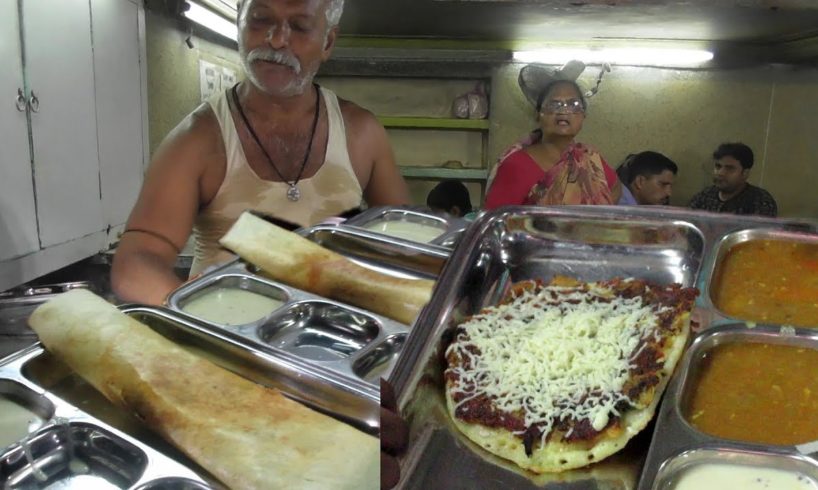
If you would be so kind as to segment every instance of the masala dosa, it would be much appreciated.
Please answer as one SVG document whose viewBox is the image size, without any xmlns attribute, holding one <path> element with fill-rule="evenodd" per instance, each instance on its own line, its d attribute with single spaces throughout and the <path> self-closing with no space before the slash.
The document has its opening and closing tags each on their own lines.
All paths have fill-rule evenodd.
<svg viewBox="0 0 818 490">
<path fill-rule="evenodd" d="M 253 383 L 185 350 L 87 290 L 71 290 L 40 306 L 30 317 L 29 323 L 48 350 L 74 370 L 116 405 L 132 413 L 228 486 L 235 489 L 345 489 L 378 488 L 379 448 L 377 439 L 284 397 L 279 391 Z"/>
<path fill-rule="evenodd" d="M 434 283 L 430 280 L 398 278 L 372 270 L 356 264 L 343 256 L 253 215 L 245 211 L 219 242 L 225 247 L 231 250 L 247 261 L 259 267 L 265 274 L 274 279 L 301 289 L 372 311 L 406 324 L 412 324 L 421 309 L 429 300 Z"/>
</svg>

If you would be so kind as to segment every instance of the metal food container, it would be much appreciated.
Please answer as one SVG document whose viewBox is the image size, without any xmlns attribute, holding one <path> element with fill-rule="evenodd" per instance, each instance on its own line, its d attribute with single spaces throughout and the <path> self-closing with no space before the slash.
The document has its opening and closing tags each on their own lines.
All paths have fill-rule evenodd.
<svg viewBox="0 0 818 490">
<path fill-rule="evenodd" d="M 736 231 L 725 235 L 717 244 L 714 253 L 714 258 L 706 274 L 708 280 L 703 284 L 702 298 L 703 306 L 712 312 L 711 324 L 731 323 L 737 321 L 743 321 L 764 323 L 764 319 L 739 318 L 724 312 L 717 304 L 717 290 L 722 279 L 725 259 L 738 245 L 760 240 L 771 240 L 794 243 L 800 243 L 818 246 L 818 234 L 809 230 L 799 231 L 763 227 Z M 802 325 L 818 327 L 818 309 L 816 309 L 815 321 L 814 325 Z M 770 275 L 780 274 L 780 271 L 770 270 Z"/>
<path fill-rule="evenodd" d="M 589 281 L 630 275 L 660 283 L 678 282 L 685 286 L 697 286 L 701 291 L 692 318 L 691 338 L 726 320 L 709 300 L 708 286 L 724 238 L 734 233 L 758 233 L 753 230 L 771 230 L 790 235 L 817 235 L 818 225 L 815 221 L 729 215 L 657 206 L 564 206 L 547 208 L 507 207 L 482 215 L 464 235 L 441 276 L 430 303 L 416 322 L 390 379 L 396 391 L 401 412 L 410 424 L 410 446 L 401 458 L 402 479 L 398 488 L 571 488 L 636 488 L 641 475 L 640 488 L 648 489 L 658 475 L 652 459 L 643 469 L 650 448 L 675 448 L 662 456 L 658 464 L 687 450 L 672 444 L 676 434 L 661 427 L 661 421 L 654 432 L 650 425 L 631 440 L 621 452 L 585 468 L 556 474 L 534 475 L 482 450 L 460 433 L 449 419 L 443 395 L 443 352 L 454 327 L 466 317 L 500 301 L 512 283 L 528 279 L 549 279 L 558 273 Z M 664 413 L 668 405 L 664 402 L 656 413 Z M 732 444 L 719 441 L 719 447 L 730 448 Z"/>
<path fill-rule="evenodd" d="M 36 415 L 43 422 L 30 425 L 28 435 L 0 451 L 0 484 L 5 488 L 68 488 L 72 489 L 105 488 L 124 488 L 144 490 L 201 490 L 223 488 L 213 480 L 206 480 L 200 476 L 208 474 L 190 460 L 146 429 L 132 416 L 115 407 L 85 382 L 36 344 L 0 360 L 0 395 Z"/>
<path fill-rule="evenodd" d="M 734 241 L 741 237 L 784 236 L 801 240 L 818 240 L 818 221 L 812 219 L 796 218 L 776 218 L 697 211 L 681 208 L 658 206 L 560 206 L 560 213 L 579 216 L 588 215 L 602 219 L 639 222 L 644 221 L 684 222 L 690 225 L 700 234 L 704 241 L 701 264 L 694 284 L 700 291 L 693 317 L 693 333 L 725 322 L 735 322 L 736 318 L 731 318 L 718 311 L 711 300 L 710 285 L 720 261 Z M 639 277 L 648 277 L 641 273 Z"/>
<path fill-rule="evenodd" d="M 382 316 L 302 291 L 250 273 L 247 264 L 236 261 L 182 286 L 168 297 L 168 304 L 179 319 L 187 319 L 186 324 L 203 341 L 221 342 L 228 341 L 237 354 L 248 359 L 266 359 L 273 369 L 279 364 L 285 365 L 291 376 L 301 382 L 314 381 L 315 385 L 324 384 L 328 390 L 351 399 L 342 404 L 332 403 L 325 399 L 312 402 L 324 409 L 355 421 L 357 425 L 371 432 L 377 429 L 379 410 L 379 377 L 388 375 L 402 347 L 409 330 L 407 326 Z M 255 322 L 242 325 L 224 325 L 186 312 L 186 304 L 207 292 L 226 285 L 272 296 L 281 301 L 281 306 Z"/>
<path fill-rule="evenodd" d="M 320 380 L 338 391 L 361 399 L 341 405 L 364 406 L 363 410 L 339 414 L 371 432 L 377 428 L 380 396 L 378 380 L 389 375 L 407 337 L 409 327 L 381 315 L 312 294 L 269 279 L 253 265 L 236 259 L 212 270 L 172 292 L 167 301 L 168 306 L 182 318 L 186 318 L 196 325 L 197 335 L 203 339 L 230 339 L 235 348 L 284 360 L 299 372 Z M 365 267 L 397 277 L 435 279 L 450 255 L 450 251 L 441 247 L 414 243 L 405 243 L 362 230 L 331 225 L 321 225 L 297 231 L 304 237 Z M 240 325 L 229 325 L 187 312 L 186 305 L 209 292 L 223 287 L 241 289 L 259 294 L 281 302 L 280 306 L 254 321 Z M 324 409 L 336 414 L 340 408 L 327 408 L 324 403 Z"/>
<path fill-rule="evenodd" d="M 380 225 L 388 224 L 392 222 L 407 222 L 421 225 L 439 230 L 441 232 L 429 240 L 420 242 L 449 248 L 453 248 L 465 229 L 469 226 L 470 222 L 464 219 L 444 214 L 433 213 L 428 207 L 377 207 L 369 209 L 358 215 L 351 218 L 344 222 L 343 226 L 362 228 L 368 231 L 386 236 L 390 236 L 382 231 L 377 231 Z M 401 238 L 391 236 L 393 238 L 402 242 L 418 243 L 418 240 L 409 237 Z"/>
<path fill-rule="evenodd" d="M 703 260 L 704 238 L 696 227 L 684 220 L 613 218 L 592 208 L 570 209 L 556 208 L 512 207 L 491 212 L 476 221 L 463 237 L 437 284 L 431 302 L 416 322 L 390 379 L 395 387 L 402 413 L 410 425 L 410 446 L 401 459 L 402 479 L 398 487 L 406 489 L 444 488 L 535 488 L 547 484 L 576 488 L 633 488 L 647 449 L 648 437 L 638 436 L 620 453 L 587 468 L 556 474 L 534 475 L 487 453 L 462 436 L 449 419 L 443 397 L 443 353 L 453 328 L 465 318 L 488 306 L 497 304 L 515 282 L 530 279 L 548 280 L 559 273 L 587 281 L 633 276 L 661 283 L 678 282 L 686 286 L 694 285 Z"/>
<path fill-rule="evenodd" d="M 347 373 L 333 369 L 339 366 L 331 362 L 325 367 L 285 350 L 271 347 L 261 342 L 256 342 L 241 332 L 213 325 L 184 314 L 164 308 L 130 305 L 124 305 L 120 310 L 179 344 L 191 349 L 223 367 L 257 383 L 279 389 L 287 396 L 354 426 L 363 431 L 373 435 L 377 434 L 379 407 L 376 389 L 363 379 L 352 379 Z M 354 357 L 357 362 L 364 362 L 368 354 L 377 355 L 376 346 Z M 388 335 L 384 335 L 384 343 L 391 341 Z M 180 298 L 184 302 L 184 290 Z"/>
<path fill-rule="evenodd" d="M 59 294 L 74 289 L 92 289 L 91 284 L 84 281 L 15 288 L 0 293 L 0 358 L 24 348 L 37 342 L 37 336 L 28 326 L 27 319 L 37 306 Z"/>
<path fill-rule="evenodd" d="M 41 302 L 49 299 L 58 294 L 75 289 L 91 289 L 90 283 L 86 281 L 79 281 L 27 287 L 16 289 L 11 289 L 0 293 L 0 301 L 7 303 L 22 303 Z"/>
<path fill-rule="evenodd" d="M 342 255 L 364 267 L 397 277 L 437 279 L 452 250 L 433 244 L 423 244 L 399 239 L 361 229 L 339 225 L 320 225 L 296 231 L 302 236 L 326 248 Z"/>
<path fill-rule="evenodd" d="M 717 445 L 685 451 L 665 462 L 661 467 L 655 481 L 651 487 L 645 487 L 660 490 L 674 490 L 680 485 L 687 473 L 708 465 L 728 465 L 749 473 L 759 469 L 764 470 L 775 470 L 791 474 L 796 482 L 800 482 L 803 489 L 810 489 L 818 486 L 818 464 L 813 460 L 805 456 L 792 454 L 774 450 L 762 452 L 740 448 Z M 764 486 L 760 481 L 759 488 Z M 717 481 L 710 484 L 717 485 Z"/>
<path fill-rule="evenodd" d="M 172 309 L 133 305 L 121 305 L 120 310 L 184 347 L 252 381 L 281 390 L 283 394 L 372 435 L 377 435 L 379 414 L 378 378 L 388 375 L 406 339 L 408 327 L 375 314 L 283 285 L 257 274 L 253 267 L 238 260 L 210 271 L 177 291 L 170 303 L 183 310 L 185 301 L 211 287 L 243 288 L 280 301 L 282 305 L 256 321 L 235 327 L 217 326 Z M 11 488 L 29 488 L 37 478 L 64 488 L 128 488 L 136 490 L 190 490 L 221 487 L 209 474 L 129 414 L 111 404 L 97 391 L 38 345 L 22 350 L 3 360 L 0 369 L 0 392 L 32 417 L 23 424 L 21 438 L 28 434 L 27 445 L 14 444 L 5 450 L 0 467 L 0 481 Z M 299 231 L 302 235 L 364 266 L 399 277 L 434 279 L 438 276 L 451 251 L 429 244 L 403 243 L 384 236 L 352 228 L 321 226 Z M 33 307 L 48 297 L 43 296 L 36 301 L 0 298 Z M 49 289 L 42 294 L 64 292 Z"/>
<path fill-rule="evenodd" d="M 803 328 L 795 329 L 769 325 L 759 326 L 749 330 L 745 324 L 724 324 L 710 328 L 697 337 L 685 354 L 667 390 L 657 418 L 651 446 L 639 484 L 639 490 L 670 490 L 684 470 L 694 465 L 705 463 L 727 463 L 775 469 L 800 474 L 818 484 L 818 443 L 807 443 L 796 446 L 780 446 L 729 440 L 705 433 L 692 426 L 685 417 L 703 360 L 708 352 L 716 346 L 737 342 L 756 342 L 818 349 L 818 332 Z"/>
</svg>

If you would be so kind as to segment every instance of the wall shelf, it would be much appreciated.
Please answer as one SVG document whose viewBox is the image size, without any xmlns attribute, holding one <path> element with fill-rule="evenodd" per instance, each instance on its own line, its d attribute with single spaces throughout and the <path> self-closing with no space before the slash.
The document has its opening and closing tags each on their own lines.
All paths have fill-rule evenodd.
<svg viewBox="0 0 818 490">
<path fill-rule="evenodd" d="M 399 117 L 379 116 L 378 119 L 386 128 L 416 128 L 466 130 L 489 130 L 489 119 L 467 119 L 445 118 L 413 117 Z"/>
<path fill-rule="evenodd" d="M 479 168 L 455 168 L 404 166 L 399 168 L 402 175 L 407 178 L 412 178 L 421 179 L 425 178 L 430 179 L 456 179 L 464 181 L 485 181 L 488 175 L 488 170 Z"/>
</svg>

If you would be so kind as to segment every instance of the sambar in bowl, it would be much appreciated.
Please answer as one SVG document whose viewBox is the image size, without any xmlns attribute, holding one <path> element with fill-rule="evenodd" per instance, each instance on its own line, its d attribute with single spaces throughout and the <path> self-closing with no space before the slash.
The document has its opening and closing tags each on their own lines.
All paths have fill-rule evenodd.
<svg viewBox="0 0 818 490">
<path fill-rule="evenodd" d="M 723 342 L 704 350 L 696 360 L 695 373 L 684 386 L 687 397 L 682 412 L 688 423 L 701 432 L 719 438 L 757 444 L 791 446 L 818 440 L 818 376 L 818 346 L 814 342 L 798 345 L 785 344 L 762 337 L 751 340 Z"/>
<path fill-rule="evenodd" d="M 710 292 L 711 299 L 716 308 L 728 316 L 752 322 L 809 327 L 818 327 L 818 236 L 793 234 L 792 239 L 769 235 L 757 234 L 754 229 L 752 235 L 741 232 L 742 237 L 733 241 L 729 237 L 723 243 L 714 269 Z"/>
</svg>

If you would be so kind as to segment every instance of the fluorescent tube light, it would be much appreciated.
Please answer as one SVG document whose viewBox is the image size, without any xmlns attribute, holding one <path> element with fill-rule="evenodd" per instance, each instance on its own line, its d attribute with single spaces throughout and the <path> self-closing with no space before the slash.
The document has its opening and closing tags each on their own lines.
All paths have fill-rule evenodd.
<svg viewBox="0 0 818 490">
<path fill-rule="evenodd" d="M 219 14 L 231 21 L 235 21 L 237 17 L 237 0 L 198 0 L 199 3 Z"/>
<path fill-rule="evenodd" d="M 223 17 L 204 7 L 194 2 L 188 2 L 189 9 L 184 12 L 184 16 L 193 21 L 217 33 L 234 41 L 237 41 L 237 26 Z"/>
<path fill-rule="evenodd" d="M 606 63 L 624 65 L 675 66 L 697 66 L 713 59 L 713 53 L 709 51 L 696 49 L 637 48 L 604 48 L 598 49 L 550 48 L 538 50 L 513 52 L 513 60 L 529 63 L 539 63 L 561 65 L 571 60 L 579 60 L 587 64 L 599 64 Z"/>
</svg>

